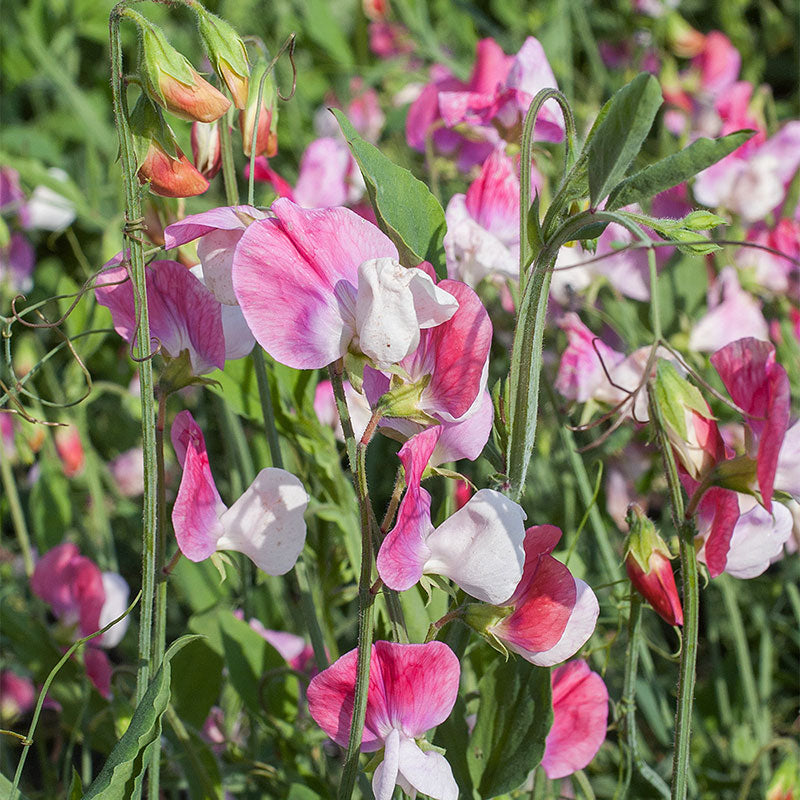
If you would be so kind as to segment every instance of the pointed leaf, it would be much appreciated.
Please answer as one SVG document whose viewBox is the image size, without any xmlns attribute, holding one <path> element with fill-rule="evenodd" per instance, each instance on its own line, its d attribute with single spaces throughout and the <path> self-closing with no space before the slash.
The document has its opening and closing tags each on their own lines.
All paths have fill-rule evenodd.
<svg viewBox="0 0 800 800">
<path fill-rule="evenodd" d="M 606 116 L 596 131 L 588 150 L 588 169 L 591 206 L 596 207 L 623 178 L 628 168 L 638 153 L 651 128 L 655 116 L 662 102 L 661 88 L 656 78 L 648 73 L 642 73 L 613 96 Z"/>
</svg>

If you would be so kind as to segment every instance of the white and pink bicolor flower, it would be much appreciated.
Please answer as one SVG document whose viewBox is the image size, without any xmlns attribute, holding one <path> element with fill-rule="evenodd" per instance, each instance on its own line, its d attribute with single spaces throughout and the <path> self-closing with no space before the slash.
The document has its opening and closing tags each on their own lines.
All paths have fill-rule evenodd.
<svg viewBox="0 0 800 800">
<path fill-rule="evenodd" d="M 415 350 L 420 340 L 420 331 L 440 324 L 454 315 L 459 304 L 451 294 L 436 286 L 428 274 L 418 269 L 400 266 L 396 247 L 379 229 L 346 208 L 307 210 L 282 197 L 271 206 L 275 217 L 256 222 L 247 229 L 235 252 L 233 270 L 234 290 L 245 317 L 258 342 L 279 362 L 298 369 L 322 368 L 342 357 L 348 350 L 362 353 L 378 367 L 397 363 Z"/>
<path fill-rule="evenodd" d="M 457 800 L 459 791 L 450 766 L 444 756 L 434 750 L 424 751 L 418 743 L 429 729 L 438 726 L 448 718 L 457 698 L 460 676 L 459 660 L 446 644 L 436 641 L 425 644 L 400 644 L 378 641 L 372 646 L 366 716 L 361 746 L 361 752 L 373 752 L 384 748 L 384 757 L 374 773 L 372 785 L 376 800 L 392 800 L 396 785 L 412 797 L 419 792 L 437 800 Z M 357 652 L 353 649 L 311 680 L 307 694 L 310 713 L 320 727 L 340 746 L 347 747 L 355 693 Z"/>
<path fill-rule="evenodd" d="M 305 543 L 306 529 L 304 514 L 308 501 L 308 495 L 297 477 L 283 469 L 269 468 L 261 470 L 253 482 L 229 509 L 224 503 L 215 485 L 202 432 L 189 411 L 183 411 L 176 417 L 171 430 L 172 443 L 184 472 L 171 516 L 179 549 L 189 559 L 196 562 L 206 559 L 219 550 L 235 550 L 248 556 L 258 568 L 273 576 L 285 574 L 293 567 Z"/>
</svg>

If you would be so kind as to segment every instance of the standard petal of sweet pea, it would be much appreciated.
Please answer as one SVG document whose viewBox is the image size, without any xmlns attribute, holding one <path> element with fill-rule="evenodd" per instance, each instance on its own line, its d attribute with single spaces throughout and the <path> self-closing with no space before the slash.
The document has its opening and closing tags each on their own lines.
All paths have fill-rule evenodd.
<svg viewBox="0 0 800 800">
<path fill-rule="evenodd" d="M 69 563 L 67 577 L 70 584 L 73 597 L 77 607 L 79 619 L 79 629 L 81 636 L 86 636 L 99 630 L 101 613 L 105 600 L 105 591 L 101 572 L 98 566 L 90 559 L 84 556 L 78 556 Z"/>
<path fill-rule="evenodd" d="M 397 454 L 404 466 L 407 489 L 399 508 L 395 524 L 384 539 L 377 557 L 377 569 L 381 578 L 388 587 L 397 591 L 403 591 L 414 585 L 422 576 L 424 566 L 431 552 L 425 540 L 433 529 L 430 517 L 431 496 L 420 485 L 421 478 L 440 436 L 440 427 L 432 427 L 410 438 Z"/>
<path fill-rule="evenodd" d="M 324 367 L 344 354 L 355 332 L 355 293 L 358 280 L 358 266 L 366 260 L 376 258 L 397 258 L 396 248 L 382 232 L 353 212 L 343 208 L 306 210 L 281 197 L 271 206 L 276 218 L 255 223 L 248 228 L 236 249 L 233 268 L 234 290 L 248 324 L 258 342 L 279 362 L 298 369 Z"/>
<path fill-rule="evenodd" d="M 400 736 L 397 783 L 405 793 L 411 796 L 419 792 L 435 800 L 458 800 L 459 788 L 453 776 L 450 764 L 442 754 L 435 751 L 423 752 L 414 740 Z"/>
<path fill-rule="evenodd" d="M 359 265 L 355 311 L 359 350 L 379 365 L 396 364 L 415 350 L 419 342 L 421 327 L 430 328 L 448 320 L 456 313 L 459 304 L 450 294 L 435 285 L 429 276 L 419 269 L 407 269 L 391 258 L 369 259 Z"/>
<path fill-rule="evenodd" d="M 310 143 L 302 155 L 297 181 L 293 194 L 296 203 L 306 208 L 328 208 L 346 205 L 348 198 L 348 188 L 347 179 L 351 166 L 352 157 L 345 142 L 337 138 L 323 137 Z"/>
<path fill-rule="evenodd" d="M 265 218 L 266 214 L 253 206 L 243 205 L 214 208 L 204 212 L 188 216 L 183 219 L 171 224 L 164 229 L 165 249 L 172 249 L 216 231 L 244 231 L 252 221 Z"/>
<path fill-rule="evenodd" d="M 505 152 L 505 145 L 499 145 L 482 167 L 479 177 L 469 187 L 466 194 L 466 207 L 471 217 L 483 227 L 507 243 L 519 243 L 519 202 L 520 187 L 513 161 Z"/>
<path fill-rule="evenodd" d="M 305 543 L 306 531 L 304 513 L 308 503 L 308 496 L 299 478 L 284 470 L 275 468 L 268 468 L 261 470 L 251 485 L 219 519 L 223 531 L 216 544 L 216 549 L 229 549 L 244 553 L 263 571 L 273 576 L 285 574 L 293 567 Z"/>
<path fill-rule="evenodd" d="M 424 573 L 441 575 L 451 579 L 471 596 L 488 603 L 499 604 L 511 595 L 523 575 L 524 553 L 523 544 L 525 533 L 523 522 L 525 515 L 521 507 L 498 492 L 483 488 L 427 537 L 426 541 L 430 554 L 424 565 Z"/>
<path fill-rule="evenodd" d="M 541 764 L 548 778 L 555 779 L 567 776 L 589 764 L 606 738 L 608 714 L 608 691 L 601 676 L 591 670 L 584 660 L 576 660 L 554 670 L 551 677 L 553 693 L 553 724 L 546 740 L 545 749 Z"/>
</svg>

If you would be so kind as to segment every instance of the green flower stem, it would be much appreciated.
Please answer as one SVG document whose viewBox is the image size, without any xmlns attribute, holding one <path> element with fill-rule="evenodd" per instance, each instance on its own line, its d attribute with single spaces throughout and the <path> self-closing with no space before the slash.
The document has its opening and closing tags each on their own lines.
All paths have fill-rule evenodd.
<svg viewBox="0 0 800 800">
<path fill-rule="evenodd" d="M 226 201 L 229 206 L 234 206 L 239 204 L 239 197 L 236 173 L 232 147 L 230 126 L 228 120 L 229 111 L 222 118 L 219 123 L 222 170 Z"/>
<path fill-rule="evenodd" d="M 365 436 L 357 445 L 347 406 L 342 379 L 342 361 L 329 366 L 329 372 L 345 439 L 350 466 L 353 473 L 360 513 L 362 552 L 358 591 L 359 606 L 358 617 L 357 672 L 353 703 L 353 712 L 345 763 L 337 797 L 341 800 L 349 800 L 352 796 L 358 769 L 360 748 L 365 720 L 373 634 L 372 625 L 372 615 L 374 595 L 370 592 L 373 560 L 371 511 L 366 476 L 366 452 L 368 441 Z"/>
<path fill-rule="evenodd" d="M 26 575 L 30 577 L 34 569 L 34 565 L 30 540 L 25 518 L 18 494 L 10 459 L 10 455 L 6 452 L 4 444 L 0 442 L 0 475 L 2 479 L 3 491 L 9 505 L 12 522 L 18 543 L 20 547 Z"/>
<path fill-rule="evenodd" d="M 699 582 L 696 555 L 694 545 L 695 527 L 693 521 L 685 516 L 683 495 L 674 458 L 661 411 L 648 386 L 648 393 L 650 416 L 661 452 L 668 484 L 673 522 L 678 535 L 682 576 L 684 623 L 678 687 L 678 699 L 675 721 L 675 733 L 671 793 L 672 800 L 685 800 L 688 786 L 693 704 L 698 643 L 699 613 Z"/>
<path fill-rule="evenodd" d="M 142 412 L 142 442 L 144 454 L 143 534 L 142 557 L 142 605 L 140 616 L 136 702 L 142 699 L 149 683 L 153 602 L 155 589 L 157 514 L 157 482 L 155 414 L 153 372 L 150 351 L 151 342 L 147 301 L 142 240 L 134 233 L 141 224 L 142 215 L 137 174 L 137 161 L 128 119 L 123 70 L 120 24 L 124 3 L 119 3 L 112 11 L 110 17 L 110 37 L 113 105 L 115 124 L 119 139 L 125 196 L 126 244 L 130 251 L 130 278 L 133 285 L 137 319 L 137 359 L 139 363 L 140 392 Z"/>
<path fill-rule="evenodd" d="M 283 468 L 283 461 L 275 421 L 271 392 L 264 359 L 264 351 L 260 345 L 256 344 L 250 355 L 254 366 L 268 444 L 273 467 Z"/>
</svg>

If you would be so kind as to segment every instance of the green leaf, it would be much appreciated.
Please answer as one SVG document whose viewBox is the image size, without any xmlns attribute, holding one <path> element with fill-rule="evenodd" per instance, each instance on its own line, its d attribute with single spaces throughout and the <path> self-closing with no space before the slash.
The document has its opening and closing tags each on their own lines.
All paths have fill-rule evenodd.
<svg viewBox="0 0 800 800">
<path fill-rule="evenodd" d="M 488 798 L 509 792 L 517 788 L 540 762 L 544 752 L 545 740 L 552 723 L 552 711 L 550 670 L 534 666 L 518 657 L 507 662 L 497 659 L 479 683 L 480 701 L 475 728 L 470 739 L 467 751 L 467 760 L 471 777 L 481 796 Z"/>
<path fill-rule="evenodd" d="M 73 766 L 71 784 L 67 796 L 67 800 L 80 800 L 83 796 L 83 788 L 80 776 L 76 769 Z"/>
<path fill-rule="evenodd" d="M 409 170 L 395 165 L 374 146 L 362 139 L 344 114 L 337 109 L 332 109 L 364 178 L 370 199 L 375 211 L 379 225 L 398 248 L 401 263 L 408 267 L 415 266 L 425 260 L 431 263 L 440 279 L 447 277 L 443 245 L 443 239 L 446 229 L 444 212 L 438 201 L 425 185 L 414 177 Z"/>
<path fill-rule="evenodd" d="M 319 800 L 320 795 L 308 787 L 295 783 L 293 783 L 289 788 L 289 793 L 286 800 Z"/>
<path fill-rule="evenodd" d="M 181 720 L 197 729 L 201 729 L 211 708 L 218 699 L 222 688 L 223 658 L 213 650 L 205 640 L 199 639 L 191 643 L 174 657 L 171 667 L 171 702 L 176 712 Z"/>
<path fill-rule="evenodd" d="M 588 149 L 588 172 L 591 207 L 596 207 L 620 182 L 639 151 L 650 130 L 656 114 L 662 102 L 661 88 L 656 78 L 648 73 L 642 73 L 613 96 L 607 114 L 597 129 Z"/>
<path fill-rule="evenodd" d="M 171 751 L 174 755 L 174 761 L 183 774 L 188 785 L 188 793 L 190 800 L 223 800 L 222 781 L 218 762 L 207 743 L 197 734 L 192 731 L 182 731 L 179 736 L 170 726 L 165 732 L 172 746 Z M 174 720 L 175 716 L 171 712 L 167 716 L 168 720 Z M 179 718 L 180 713 L 176 712 Z"/>
<path fill-rule="evenodd" d="M 37 544 L 42 553 L 60 543 L 63 533 L 72 523 L 72 505 L 70 499 L 70 483 L 63 473 L 60 463 L 43 459 L 41 472 L 31 491 L 29 504 L 31 523 Z"/>
<path fill-rule="evenodd" d="M 12 785 L 12 782 L 1 773 L 0 774 L 0 798 L 6 798 L 10 797 Z M 17 800 L 28 800 L 27 796 L 18 788 L 16 796 Z M 68 799 L 72 800 L 72 798 Z"/>
<path fill-rule="evenodd" d="M 612 211 L 634 203 L 639 203 L 659 193 L 682 183 L 723 158 L 738 148 L 754 135 L 754 131 L 742 130 L 717 139 L 700 138 L 679 152 L 669 156 L 635 173 L 617 185 L 612 192 L 605 209 Z"/>
<path fill-rule="evenodd" d="M 171 659 L 184 646 L 199 637 L 188 634 L 175 641 L 165 653 L 163 662 L 137 707 L 127 729 L 113 749 L 100 773 L 84 795 L 84 800 L 99 798 L 106 800 L 137 796 L 140 790 L 144 770 L 155 742 L 161 737 L 162 718 L 169 704 L 170 696 Z"/>
</svg>

